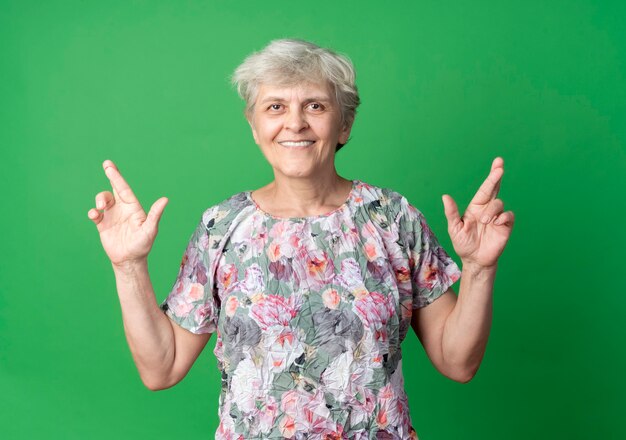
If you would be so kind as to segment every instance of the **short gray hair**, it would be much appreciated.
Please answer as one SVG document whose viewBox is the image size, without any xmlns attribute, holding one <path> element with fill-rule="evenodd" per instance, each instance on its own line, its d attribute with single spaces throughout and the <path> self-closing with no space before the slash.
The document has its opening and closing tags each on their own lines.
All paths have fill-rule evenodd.
<svg viewBox="0 0 626 440">
<path fill-rule="evenodd" d="M 348 57 L 306 41 L 294 39 L 282 39 L 272 41 L 263 49 L 248 56 L 236 69 L 232 77 L 232 82 L 236 87 L 239 94 L 246 104 L 245 114 L 249 119 L 253 113 L 259 86 L 264 83 L 279 86 L 292 86 L 303 82 L 326 83 L 330 85 L 339 104 L 342 124 L 351 124 L 354 120 L 360 100 L 355 82 L 356 75 L 353 64 Z M 338 144 L 337 150 L 344 145 Z"/>
</svg>

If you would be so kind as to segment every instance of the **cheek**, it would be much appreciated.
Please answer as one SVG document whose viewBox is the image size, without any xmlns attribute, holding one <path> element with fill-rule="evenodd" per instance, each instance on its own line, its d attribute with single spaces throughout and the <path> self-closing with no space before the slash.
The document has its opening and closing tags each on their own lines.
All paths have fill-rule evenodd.
<svg viewBox="0 0 626 440">
<path fill-rule="evenodd" d="M 281 130 L 282 126 L 278 121 L 273 120 L 269 121 L 264 121 L 262 126 L 260 126 L 258 132 L 258 136 L 262 142 L 266 142 L 267 143 L 273 141 L 277 137 Z"/>
</svg>

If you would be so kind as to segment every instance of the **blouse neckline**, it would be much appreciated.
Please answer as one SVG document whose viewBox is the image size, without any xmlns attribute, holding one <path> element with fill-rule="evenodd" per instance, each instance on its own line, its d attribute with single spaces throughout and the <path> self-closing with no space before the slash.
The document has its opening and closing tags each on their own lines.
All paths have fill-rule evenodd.
<svg viewBox="0 0 626 440">
<path fill-rule="evenodd" d="M 246 197 L 252 204 L 255 207 L 256 211 L 267 217 L 280 221 L 294 221 L 313 220 L 328 217 L 347 209 L 353 199 L 354 199 L 359 180 L 354 179 L 352 182 L 352 187 L 344 203 L 338 207 L 326 213 L 309 216 L 281 217 L 271 214 L 263 210 L 251 196 L 252 191 L 245 191 L 244 193 Z"/>
</svg>

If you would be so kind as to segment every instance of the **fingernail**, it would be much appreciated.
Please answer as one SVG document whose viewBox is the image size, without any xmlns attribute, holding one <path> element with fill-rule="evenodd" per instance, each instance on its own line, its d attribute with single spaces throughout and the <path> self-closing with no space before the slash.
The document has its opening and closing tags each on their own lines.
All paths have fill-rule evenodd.
<svg viewBox="0 0 626 440">
<path fill-rule="evenodd" d="M 490 217 L 486 215 L 484 216 L 483 216 L 481 221 L 483 222 L 481 223 L 489 223 Z"/>
<path fill-rule="evenodd" d="M 104 207 L 104 203 L 101 201 L 100 200 L 97 204 L 97 208 L 99 209 L 103 209 Z"/>
</svg>

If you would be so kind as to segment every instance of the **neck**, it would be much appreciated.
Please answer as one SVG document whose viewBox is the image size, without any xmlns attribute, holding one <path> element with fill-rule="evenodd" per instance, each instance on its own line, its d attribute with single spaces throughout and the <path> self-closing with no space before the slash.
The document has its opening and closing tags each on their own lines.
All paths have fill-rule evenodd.
<svg viewBox="0 0 626 440">
<path fill-rule="evenodd" d="M 313 216 L 327 213 L 341 206 L 346 200 L 352 188 L 352 182 L 338 175 L 334 168 L 325 176 L 320 176 L 295 178 L 276 173 L 274 181 L 259 190 L 255 191 L 254 198 L 260 208 L 269 213 L 281 217 Z"/>
</svg>

